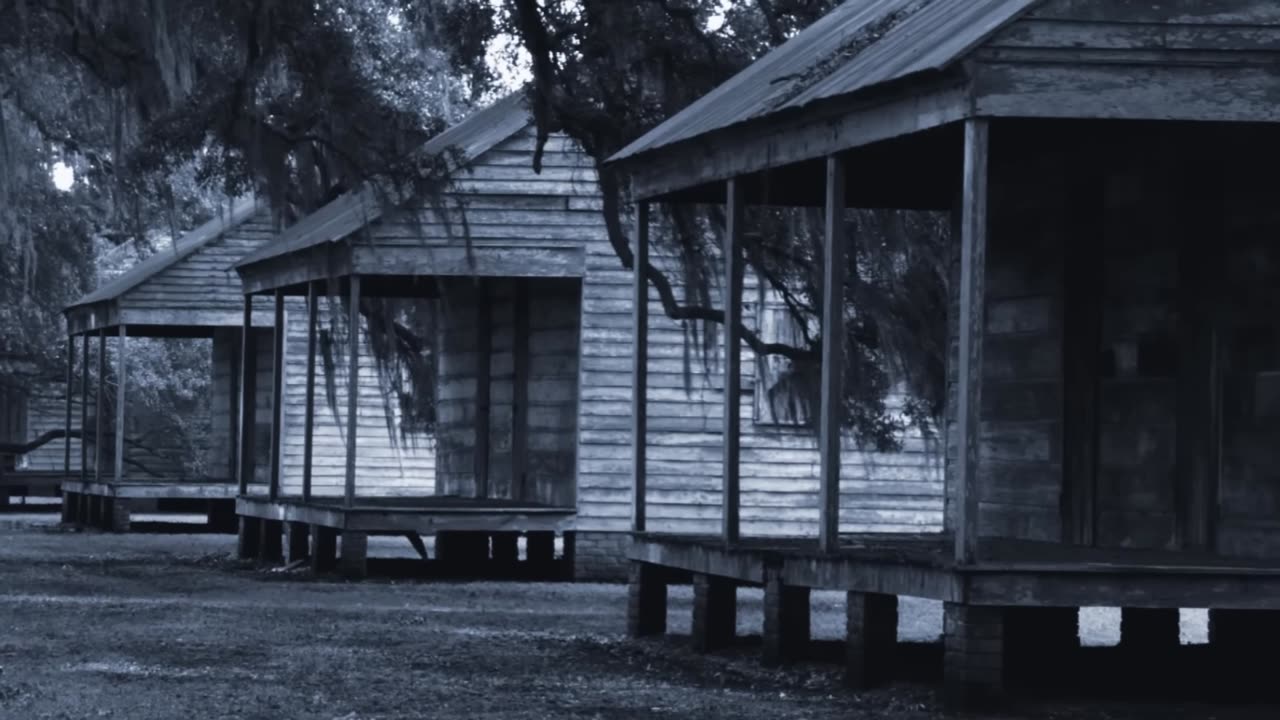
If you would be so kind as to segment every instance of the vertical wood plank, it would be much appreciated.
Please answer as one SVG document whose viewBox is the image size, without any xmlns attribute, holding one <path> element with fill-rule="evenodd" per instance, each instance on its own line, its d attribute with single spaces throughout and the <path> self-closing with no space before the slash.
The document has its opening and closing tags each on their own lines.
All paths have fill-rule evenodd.
<svg viewBox="0 0 1280 720">
<path fill-rule="evenodd" d="M 1214 305 L 1221 292 L 1215 280 L 1225 272 L 1216 249 L 1224 234 L 1225 200 L 1220 182 L 1222 168 L 1193 150 L 1175 196 L 1180 215 L 1178 244 L 1177 315 L 1179 319 L 1176 434 L 1177 482 L 1176 530 L 1180 548 L 1211 551 L 1216 541 L 1220 463 L 1221 414 L 1220 375 Z"/>
<path fill-rule="evenodd" d="M 81 482 L 86 482 L 88 478 L 88 413 L 89 391 L 90 343 L 89 334 L 85 333 L 82 338 L 81 389 L 80 387 L 81 406 L 80 438 L 81 442 L 80 477 Z"/>
<path fill-rule="evenodd" d="M 645 273 L 649 260 L 649 203 L 642 202 L 638 205 L 633 253 L 633 285 L 632 308 L 633 312 L 632 401 L 632 531 L 643 532 L 646 528 L 647 389 L 648 329 L 648 285 Z"/>
<path fill-rule="evenodd" d="M 347 442 L 345 485 L 345 503 L 348 508 L 354 505 L 356 486 L 356 472 L 359 381 L 359 357 L 361 278 L 359 275 L 351 275 L 349 282 L 348 355 Z"/>
<path fill-rule="evenodd" d="M 242 331 L 240 368 L 241 372 L 239 403 L 240 414 L 239 423 L 239 463 L 237 473 L 239 494 L 246 495 L 255 471 L 256 387 L 257 366 L 256 357 L 256 345 L 252 322 L 252 295 L 245 295 L 245 302 Z"/>
<path fill-rule="evenodd" d="M 1070 230 L 1063 252 L 1063 363 L 1064 375 L 1063 398 L 1063 460 L 1062 529 L 1064 542 L 1093 546 L 1096 536 L 1099 358 L 1101 346 L 1104 289 L 1098 265 L 1102 260 L 1105 204 L 1103 178 L 1097 171 L 1076 169 L 1071 172 L 1067 224 Z"/>
<path fill-rule="evenodd" d="M 98 376 L 95 391 L 95 439 L 94 476 L 95 482 L 102 482 L 103 449 L 103 441 L 105 432 L 105 418 L 104 414 L 105 396 L 106 361 L 107 357 L 106 346 L 106 331 L 103 329 L 98 331 Z"/>
<path fill-rule="evenodd" d="M 820 427 L 819 545 L 822 552 L 833 553 L 838 549 L 841 451 L 841 428 L 843 420 L 844 324 L 844 285 L 847 268 L 844 215 L 845 211 L 845 170 L 843 160 L 833 155 L 827 158 L 825 220 L 826 245 L 824 249 L 823 284 L 822 349 Z"/>
<path fill-rule="evenodd" d="M 71 444 L 73 413 L 74 374 L 75 358 L 75 336 L 68 336 L 68 343 L 65 397 L 65 429 L 66 435 L 64 439 L 64 478 L 70 480 L 71 458 Z"/>
<path fill-rule="evenodd" d="M 476 498 L 488 498 L 490 436 L 492 339 L 492 307 L 488 280 L 480 278 L 477 285 L 476 352 L 477 374 L 474 454 L 475 494 Z"/>
<path fill-rule="evenodd" d="M 304 419 L 304 448 L 302 486 L 302 495 L 304 500 L 310 500 L 312 491 L 312 467 L 313 469 L 316 364 L 318 317 L 318 296 L 316 283 L 311 281 L 308 285 L 307 305 L 308 309 L 306 379 Z"/>
<path fill-rule="evenodd" d="M 118 330 L 117 388 L 115 430 L 114 435 L 114 478 L 117 482 L 125 480 L 124 460 L 125 456 L 126 390 L 127 366 L 127 327 L 122 324 Z"/>
<path fill-rule="evenodd" d="M 282 455 L 284 363 L 284 349 L 287 332 L 284 315 L 284 295 L 282 289 L 277 289 L 274 294 L 274 316 L 272 359 L 272 398 L 271 451 L 268 496 L 272 501 L 279 497 Z"/>
<path fill-rule="evenodd" d="M 741 334 L 743 281 L 742 242 L 744 211 L 744 199 L 743 186 L 737 178 L 727 180 L 726 217 L 723 254 L 725 270 L 724 285 L 725 291 L 724 306 L 725 360 L 723 376 L 724 397 L 723 440 L 722 539 L 727 543 L 734 543 L 739 539 L 740 487 L 740 466 Z"/>
<path fill-rule="evenodd" d="M 240 413 L 239 398 L 241 338 L 237 337 L 229 353 L 229 376 L 231 384 L 228 407 L 229 413 L 228 426 L 231 430 L 230 445 L 226 466 L 227 478 L 234 480 L 238 478 L 239 468 L 239 436 L 238 432 Z"/>
<path fill-rule="evenodd" d="M 528 418 L 530 359 L 530 301 L 529 282 L 527 278 L 518 278 L 516 282 L 516 290 L 514 302 L 513 377 L 512 435 L 511 444 L 512 470 L 511 488 L 512 498 L 526 499 L 526 478 L 528 466 Z"/>
<path fill-rule="evenodd" d="M 979 118 L 966 120 L 965 132 L 963 193 L 961 211 L 961 252 L 959 352 L 957 427 L 960 450 L 956 481 L 957 519 L 954 538 L 956 563 L 970 564 L 976 557 L 979 506 L 977 480 L 981 410 L 981 392 L 983 351 L 985 264 L 988 204 L 989 120 Z"/>
</svg>

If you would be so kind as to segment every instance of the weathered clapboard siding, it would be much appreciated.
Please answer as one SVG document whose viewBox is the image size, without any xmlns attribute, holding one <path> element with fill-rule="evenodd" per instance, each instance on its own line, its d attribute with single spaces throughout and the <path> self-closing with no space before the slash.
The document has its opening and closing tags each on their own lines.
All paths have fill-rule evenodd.
<svg viewBox="0 0 1280 720">
<path fill-rule="evenodd" d="M 1268 0 L 1173 0 L 1160 3 L 1105 0 L 1052 0 L 1033 7 L 977 50 L 973 78 L 976 111 L 982 115 L 1137 118 L 1150 117 L 1154 108 L 1169 119 L 1204 120 L 1277 120 L 1280 116 L 1274 108 L 1280 98 L 1270 69 L 1280 54 L 1280 6 Z"/>
<path fill-rule="evenodd" d="M 580 284 L 578 280 L 487 278 L 480 287 L 471 279 L 443 280 L 444 297 L 439 339 L 439 492 L 443 494 L 526 500 L 568 507 L 574 506 L 577 435 L 578 331 Z M 477 448 L 477 406 L 488 401 L 488 435 L 485 449 Z M 477 467 L 476 452 L 484 452 L 484 467 Z"/>
<path fill-rule="evenodd" d="M 273 237 L 276 231 L 269 210 L 263 209 L 241 224 L 224 230 L 219 236 L 122 295 L 119 300 L 122 311 L 144 319 L 149 312 L 160 315 L 165 311 L 240 311 L 244 304 L 240 281 L 232 267 L 235 262 Z M 269 324 L 269 314 L 257 309 L 263 305 L 255 305 L 255 324 Z"/>
<path fill-rule="evenodd" d="M 383 389 L 368 346 L 366 328 L 362 327 L 360 349 L 356 492 L 358 497 L 431 495 L 435 488 L 434 438 L 425 434 L 401 434 L 399 400 Z M 328 384 L 322 346 L 318 344 L 313 444 L 312 493 L 318 496 L 341 496 L 345 491 L 347 380 L 346 340 L 340 338 L 333 343 L 332 355 L 336 377 L 332 407 L 326 393 Z M 306 392 L 307 314 L 305 300 L 291 299 L 286 304 L 287 341 L 285 351 L 284 435 L 281 475 L 281 494 L 300 494 L 302 489 Z M 329 332 L 330 297 L 320 298 L 319 332 Z M 270 377 L 260 381 L 260 388 L 270 389 Z M 266 413 L 269 442 L 270 413 Z"/>
<path fill-rule="evenodd" d="M 25 437 L 14 439 L 18 441 L 31 441 L 52 430 L 62 430 L 65 425 L 65 391 L 62 383 L 52 382 L 37 382 L 32 385 L 26 399 Z M 64 471 L 65 442 L 59 438 L 18 458 L 20 468 L 37 471 Z M 78 470 L 80 459 L 80 440 L 74 437 L 71 441 L 72 468 Z M 78 396 L 74 401 L 73 421 L 78 423 L 80 406 Z"/>
</svg>

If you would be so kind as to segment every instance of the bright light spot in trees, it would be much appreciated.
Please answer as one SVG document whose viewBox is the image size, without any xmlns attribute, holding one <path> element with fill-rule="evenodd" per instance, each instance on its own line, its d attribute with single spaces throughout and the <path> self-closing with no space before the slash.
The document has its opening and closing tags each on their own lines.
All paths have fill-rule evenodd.
<svg viewBox="0 0 1280 720">
<path fill-rule="evenodd" d="M 398 11 L 392 10 L 388 12 L 387 19 L 388 23 L 395 29 L 398 30 L 402 28 L 403 24 L 403 17 Z"/>
<path fill-rule="evenodd" d="M 75 172 L 71 167 L 62 162 L 58 162 L 53 165 L 51 173 L 52 179 L 56 188 L 61 191 L 69 191 L 72 187 L 75 181 Z"/>
</svg>

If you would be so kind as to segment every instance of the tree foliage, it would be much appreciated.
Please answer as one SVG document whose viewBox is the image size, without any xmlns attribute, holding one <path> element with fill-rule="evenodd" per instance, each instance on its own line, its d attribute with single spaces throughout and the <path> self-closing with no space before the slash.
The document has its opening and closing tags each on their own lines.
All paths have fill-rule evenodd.
<svg viewBox="0 0 1280 720">
<path fill-rule="evenodd" d="M 1 187 L 6 208 L 24 208 L 0 216 L 0 237 L 10 237 L 6 260 L 32 269 L 32 258 L 56 252 L 59 240 L 36 235 L 56 215 L 55 206 L 79 198 L 78 231 L 58 237 L 102 236 L 121 241 L 200 212 L 196 196 L 254 188 L 271 198 L 283 224 L 371 178 L 390 179 L 401 188 L 430 193 L 435 166 L 412 152 L 424 139 L 463 116 L 496 90 L 492 40 L 511 36 L 525 49 L 533 81 L 529 95 L 541 137 L 560 130 L 575 138 L 598 164 L 610 241 L 624 267 L 633 263 L 624 230 L 629 207 L 624 181 L 602 163 L 611 154 L 830 10 L 837 0 L 504 0 L 333 0 L 319 4 L 279 0 L 0 0 L 0 15 L 20 18 L 0 30 L 0 137 L 8 139 L 2 161 L 40 171 L 58 158 L 69 158 L 90 182 L 73 194 L 15 201 L 16 182 Z M 898 426 L 882 402 L 894 381 L 905 380 L 920 402 L 910 410 L 923 423 L 941 408 L 946 224 L 936 217 L 878 210 L 850 215 L 851 259 L 846 316 L 848 416 L 861 437 L 887 444 Z M 718 207 L 672 210 L 658 243 L 679 265 L 673 275 L 645 268 L 669 316 L 686 324 L 693 347 L 708 347 L 724 314 L 716 306 Z M 810 327 L 819 305 L 819 227 L 804 212 L 767 208 L 753 211 L 746 252 L 749 268 L 783 298 L 798 327 Z M 744 337 L 760 355 L 782 355 L 792 362 L 797 388 L 811 387 L 823 337 L 802 331 L 797 342 L 769 342 L 747 326 Z M 395 359 L 414 353 L 407 344 L 384 337 L 374 341 L 382 376 L 413 385 L 423 373 L 407 371 Z M 72 243 L 59 267 L 74 277 L 59 287 L 83 285 L 87 255 Z M 386 307 L 373 302 L 362 309 L 374 335 L 396 335 Z"/>
</svg>

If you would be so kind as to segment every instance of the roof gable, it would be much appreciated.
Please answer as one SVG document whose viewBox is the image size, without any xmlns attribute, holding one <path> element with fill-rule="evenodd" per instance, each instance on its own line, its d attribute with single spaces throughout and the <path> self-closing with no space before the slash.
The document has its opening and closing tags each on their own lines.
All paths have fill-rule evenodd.
<svg viewBox="0 0 1280 720">
<path fill-rule="evenodd" d="M 1040 0 L 848 0 L 827 15 L 611 157 L 610 163 L 726 128 L 784 112 L 797 111 L 819 101 L 852 94 L 926 72 L 943 70 L 954 64 Z"/>
<path fill-rule="evenodd" d="M 373 187 L 367 183 L 359 189 L 345 194 L 303 218 L 287 229 L 276 239 L 236 263 L 237 268 L 325 243 L 340 240 L 381 217 L 383 207 Z M 517 91 L 476 112 L 433 138 L 420 148 L 419 153 L 425 156 L 439 155 L 452 149 L 455 154 L 446 158 L 450 176 L 530 125 L 533 120 L 524 102 L 524 92 Z"/>
<path fill-rule="evenodd" d="M 255 198 L 250 196 L 237 199 L 228 212 L 222 213 L 178 239 L 172 250 L 156 252 L 118 276 L 64 308 L 64 313 L 76 308 L 103 302 L 118 300 L 217 240 L 226 232 L 240 226 L 264 208 Z"/>
</svg>

